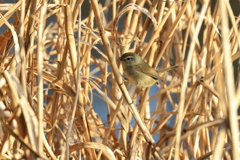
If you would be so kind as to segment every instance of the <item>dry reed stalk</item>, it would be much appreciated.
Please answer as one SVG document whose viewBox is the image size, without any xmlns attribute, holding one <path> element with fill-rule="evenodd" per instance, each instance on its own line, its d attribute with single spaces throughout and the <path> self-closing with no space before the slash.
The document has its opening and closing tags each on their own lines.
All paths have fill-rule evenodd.
<svg viewBox="0 0 240 160">
<path fill-rule="evenodd" d="M 240 105 L 240 71 L 239 67 L 240 51 L 240 13 L 236 14 L 233 3 L 226 0 L 219 0 L 213 5 L 210 0 L 199 1 L 195 0 L 187 1 L 161 1 L 157 0 L 149 1 L 144 0 L 136 1 L 113 1 L 102 6 L 95 0 L 90 3 L 83 1 L 64 0 L 40 1 L 21 0 L 11 4 L 0 4 L 0 28 L 4 25 L 8 28 L 1 31 L 0 42 L 0 137 L 0 159 L 7 159 L 75 159 L 173 159 L 240 159 L 239 150 L 239 124 L 238 109 Z M 149 64 L 155 68 L 161 64 L 163 68 L 175 65 L 180 67 L 164 75 L 165 82 L 146 89 L 139 94 L 139 90 L 128 83 L 122 76 L 122 66 L 116 60 L 125 52 L 132 52 L 139 53 Z M 107 111 L 107 118 L 97 108 Z M 96 102 L 100 97 L 101 101 Z"/>
</svg>

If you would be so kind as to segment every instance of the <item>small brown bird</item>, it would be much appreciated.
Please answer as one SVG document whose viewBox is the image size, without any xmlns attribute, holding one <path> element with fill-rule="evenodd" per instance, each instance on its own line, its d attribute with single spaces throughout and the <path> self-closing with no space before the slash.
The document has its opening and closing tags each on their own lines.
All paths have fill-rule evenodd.
<svg viewBox="0 0 240 160">
<path fill-rule="evenodd" d="M 121 56 L 120 60 L 122 63 L 123 67 L 123 71 L 127 78 L 128 78 L 129 82 L 135 85 L 140 88 L 146 88 L 151 86 L 154 84 L 159 83 L 159 81 L 163 81 L 161 77 L 165 72 L 177 67 L 179 66 L 175 66 L 167 68 L 156 70 L 154 69 L 150 66 L 138 55 L 134 53 L 126 53 Z"/>
</svg>

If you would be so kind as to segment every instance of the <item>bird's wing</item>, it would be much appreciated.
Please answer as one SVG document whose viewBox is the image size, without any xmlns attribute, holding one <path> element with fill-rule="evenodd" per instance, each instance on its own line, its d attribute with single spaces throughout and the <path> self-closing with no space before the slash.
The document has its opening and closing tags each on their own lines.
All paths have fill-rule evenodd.
<svg viewBox="0 0 240 160">
<path fill-rule="evenodd" d="M 159 75 L 159 76 L 163 76 L 163 74 L 170 70 L 174 69 L 180 66 L 177 65 L 175 66 L 174 66 L 166 68 L 156 70 Z"/>
<path fill-rule="evenodd" d="M 153 69 L 149 69 L 148 72 L 144 72 L 142 69 L 138 68 L 135 68 L 140 72 L 150 76 L 154 79 L 158 80 L 159 81 L 164 81 L 162 79 L 157 72 L 158 71 L 156 71 Z M 150 65 L 149 67 L 151 68 Z"/>
</svg>

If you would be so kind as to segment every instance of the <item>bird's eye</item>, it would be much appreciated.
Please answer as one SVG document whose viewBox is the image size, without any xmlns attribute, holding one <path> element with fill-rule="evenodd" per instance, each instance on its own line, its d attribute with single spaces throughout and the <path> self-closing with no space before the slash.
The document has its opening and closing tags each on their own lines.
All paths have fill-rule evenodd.
<svg viewBox="0 0 240 160">
<path fill-rule="evenodd" d="M 130 57 L 126 58 L 127 61 L 132 59 L 133 58 L 128 58 Z"/>
</svg>

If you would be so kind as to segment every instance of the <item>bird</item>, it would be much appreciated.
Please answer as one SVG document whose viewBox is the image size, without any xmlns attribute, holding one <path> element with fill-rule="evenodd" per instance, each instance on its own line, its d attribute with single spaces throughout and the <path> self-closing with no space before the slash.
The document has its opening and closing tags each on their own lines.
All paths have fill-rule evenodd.
<svg viewBox="0 0 240 160">
<path fill-rule="evenodd" d="M 160 69 L 156 70 L 147 64 L 138 54 L 129 52 L 128 53 L 124 53 L 120 58 L 119 60 L 122 64 L 123 68 L 123 72 L 126 76 L 130 83 L 131 83 L 142 89 L 146 88 L 163 81 L 163 80 L 161 77 L 165 72 L 178 67 L 179 66 L 167 67 L 169 68 Z"/>
</svg>

